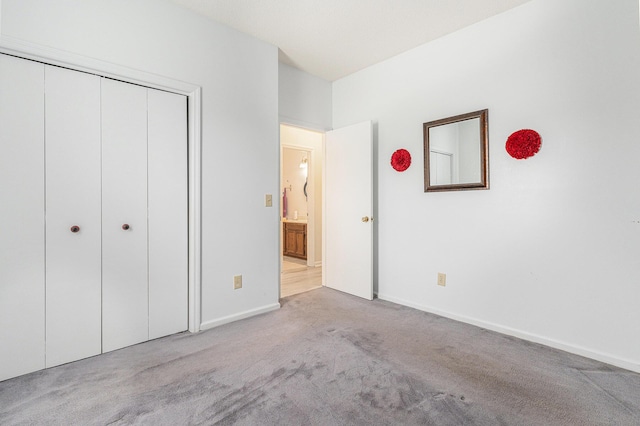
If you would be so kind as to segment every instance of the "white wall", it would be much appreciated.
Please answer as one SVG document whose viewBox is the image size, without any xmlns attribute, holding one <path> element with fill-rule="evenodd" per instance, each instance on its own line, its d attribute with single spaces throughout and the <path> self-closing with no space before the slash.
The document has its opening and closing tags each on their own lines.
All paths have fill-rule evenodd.
<svg viewBox="0 0 640 426">
<path fill-rule="evenodd" d="M 9 37 L 202 86 L 202 321 L 207 326 L 278 306 L 279 261 L 278 244 L 278 207 L 264 208 L 264 197 L 268 192 L 277 198 L 279 191 L 278 80 L 277 48 L 226 27 L 216 24 L 164 0 L 2 0 L 0 29 L 2 37 Z M 243 289 L 233 291 L 233 277 L 237 274 L 243 274 Z"/>
<path fill-rule="evenodd" d="M 638 338 L 640 287 L 640 118 L 640 62 L 637 0 L 562 0 L 535 0 L 333 83 L 333 124 L 336 128 L 368 119 L 376 121 L 378 154 L 379 297 L 551 345 L 640 371 L 640 345 Z M 422 122 L 489 108 L 490 190 L 435 193 L 423 193 Z M 511 132 L 532 127 L 543 136 L 542 151 L 528 160 L 512 160 L 503 147 Z M 414 163 L 405 173 L 396 173 L 388 163 L 392 152 L 403 147 L 411 151 Z M 437 272 L 447 273 L 447 287 L 436 286 Z"/>
<path fill-rule="evenodd" d="M 285 64 L 279 62 L 279 110 L 280 122 L 310 129 L 323 131 L 331 130 L 332 92 L 331 83 Z"/>
</svg>

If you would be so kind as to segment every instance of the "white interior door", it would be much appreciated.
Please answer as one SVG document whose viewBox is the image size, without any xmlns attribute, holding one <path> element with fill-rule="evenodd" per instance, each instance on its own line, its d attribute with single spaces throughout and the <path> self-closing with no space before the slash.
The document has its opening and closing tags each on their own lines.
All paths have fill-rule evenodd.
<svg viewBox="0 0 640 426">
<path fill-rule="evenodd" d="M 187 205 L 187 104 L 185 96 L 148 89 L 148 164 L 149 258 L 149 340 L 187 330 L 188 326 L 188 228 Z"/>
<path fill-rule="evenodd" d="M 325 233 L 324 250 L 324 269 L 323 280 L 325 286 L 371 300 L 373 296 L 373 233 L 372 214 L 373 210 L 372 193 L 373 166 L 372 139 L 372 124 L 368 121 L 328 132 L 325 139 L 324 226 Z"/>
<path fill-rule="evenodd" d="M 0 54 L 0 361 L 0 381 L 37 370 L 45 367 L 45 278 L 44 157 L 44 65 Z"/>
<path fill-rule="evenodd" d="M 142 87 L 103 78 L 102 83 L 102 235 L 102 337 L 103 353 L 148 340 L 147 205 L 147 90 Z"/>
<path fill-rule="evenodd" d="M 100 331 L 101 327 L 101 280 L 100 117 L 100 77 L 51 66 L 45 66 L 46 209 L 46 362 L 47 368 L 101 353 Z"/>
</svg>

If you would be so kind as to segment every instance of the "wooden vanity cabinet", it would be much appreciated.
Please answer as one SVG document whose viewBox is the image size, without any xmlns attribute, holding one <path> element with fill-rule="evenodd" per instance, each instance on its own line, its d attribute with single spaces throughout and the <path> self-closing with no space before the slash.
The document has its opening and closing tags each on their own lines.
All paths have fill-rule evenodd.
<svg viewBox="0 0 640 426">
<path fill-rule="evenodd" d="M 307 259 L 307 250 L 306 233 L 307 223 L 301 223 L 283 222 L 283 255 L 304 259 Z"/>
</svg>

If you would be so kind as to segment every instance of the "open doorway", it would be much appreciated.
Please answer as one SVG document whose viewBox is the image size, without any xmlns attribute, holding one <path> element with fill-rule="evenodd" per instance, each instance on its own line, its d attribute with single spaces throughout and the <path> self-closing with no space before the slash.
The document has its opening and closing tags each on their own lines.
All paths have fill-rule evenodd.
<svg viewBox="0 0 640 426">
<path fill-rule="evenodd" d="M 280 175 L 280 217 L 281 267 L 280 296 L 285 297 L 318 288 L 322 285 L 322 148 L 324 133 L 287 125 L 280 125 L 281 162 Z"/>
</svg>

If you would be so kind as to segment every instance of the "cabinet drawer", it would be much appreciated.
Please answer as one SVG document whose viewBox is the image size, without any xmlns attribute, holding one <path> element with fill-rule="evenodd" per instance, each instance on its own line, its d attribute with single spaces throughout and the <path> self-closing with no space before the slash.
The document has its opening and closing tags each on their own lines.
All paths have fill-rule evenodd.
<svg viewBox="0 0 640 426">
<path fill-rule="evenodd" d="M 292 231 L 303 231 L 303 233 L 306 229 L 306 224 L 302 223 L 292 223 L 286 222 L 284 223 L 285 227 L 285 230 Z"/>
</svg>

